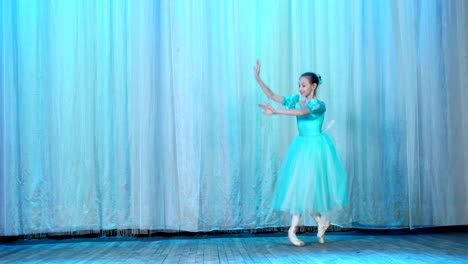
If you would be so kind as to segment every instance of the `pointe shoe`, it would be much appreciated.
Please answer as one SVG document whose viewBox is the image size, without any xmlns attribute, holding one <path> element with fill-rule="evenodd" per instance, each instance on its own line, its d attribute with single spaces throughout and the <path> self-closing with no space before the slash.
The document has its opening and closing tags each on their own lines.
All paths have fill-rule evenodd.
<svg viewBox="0 0 468 264">
<path fill-rule="evenodd" d="M 320 221 L 318 223 L 318 229 L 317 236 L 319 243 L 323 244 L 324 242 L 325 244 L 324 236 L 326 231 L 329 227 L 330 225 L 330 221 L 328 220 L 323 221 L 321 218 Z"/>
<path fill-rule="evenodd" d="M 323 235 L 322 237 L 317 237 L 318 241 L 320 244 L 324 244 L 325 242 Z"/>
<path fill-rule="evenodd" d="M 304 246 L 304 242 L 298 239 L 295 232 L 295 227 L 290 227 L 290 229 L 288 231 L 288 237 L 290 242 L 295 246 L 300 247 Z"/>
</svg>

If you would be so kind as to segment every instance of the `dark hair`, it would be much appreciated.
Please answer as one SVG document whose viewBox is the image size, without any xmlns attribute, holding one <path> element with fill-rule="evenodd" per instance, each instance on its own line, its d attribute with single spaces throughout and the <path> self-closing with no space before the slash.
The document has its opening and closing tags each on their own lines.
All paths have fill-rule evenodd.
<svg viewBox="0 0 468 264">
<path fill-rule="evenodd" d="M 307 72 L 303 73 L 300 77 L 307 77 L 313 85 L 314 82 L 315 84 L 316 82 L 317 86 L 321 84 L 322 80 L 321 82 L 321 76 L 312 72 Z"/>
</svg>

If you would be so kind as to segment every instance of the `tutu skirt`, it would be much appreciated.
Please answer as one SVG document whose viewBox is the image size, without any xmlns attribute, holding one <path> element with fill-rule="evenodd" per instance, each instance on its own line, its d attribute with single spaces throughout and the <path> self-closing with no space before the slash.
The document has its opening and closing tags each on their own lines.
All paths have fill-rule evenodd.
<svg viewBox="0 0 468 264">
<path fill-rule="evenodd" d="M 348 203 L 347 183 L 347 176 L 334 145 L 328 134 L 322 133 L 313 135 L 305 136 L 298 135 L 293 141 L 289 147 L 278 175 L 273 194 L 273 208 L 295 214 L 312 213 L 321 213 L 341 208 Z"/>
</svg>

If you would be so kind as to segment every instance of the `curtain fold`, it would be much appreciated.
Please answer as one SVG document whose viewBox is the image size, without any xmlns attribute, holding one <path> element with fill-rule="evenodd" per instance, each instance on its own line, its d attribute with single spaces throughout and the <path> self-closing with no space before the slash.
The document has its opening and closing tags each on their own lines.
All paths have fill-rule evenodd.
<svg viewBox="0 0 468 264">
<path fill-rule="evenodd" d="M 442 1 L 253 1 L 97 1 L 85 0 L 59 1 L 0 1 L 0 119 L 1 156 L 0 161 L 0 236 L 40 233 L 132 229 L 199 231 L 249 229 L 289 225 L 290 216 L 273 210 L 270 205 L 272 191 L 282 159 L 290 142 L 297 133 L 294 118 L 283 116 L 264 117 L 256 104 L 268 101 L 255 82 L 252 68 L 258 58 L 262 64 L 261 78 L 279 95 L 297 93 L 297 78 L 304 72 L 313 71 L 322 75 L 323 82 L 317 93 L 327 106 L 324 131 L 332 136 L 348 173 L 351 205 L 332 219 L 335 225 L 362 228 L 411 228 L 468 224 L 468 193 L 468 125 L 466 84 L 468 68 L 468 4 L 464 0 Z M 311 216 L 303 216 L 303 225 L 315 225 Z"/>
</svg>

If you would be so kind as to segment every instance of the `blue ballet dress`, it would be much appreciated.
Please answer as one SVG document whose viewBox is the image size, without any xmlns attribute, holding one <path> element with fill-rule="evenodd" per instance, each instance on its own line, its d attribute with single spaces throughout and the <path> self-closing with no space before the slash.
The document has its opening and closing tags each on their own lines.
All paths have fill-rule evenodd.
<svg viewBox="0 0 468 264">
<path fill-rule="evenodd" d="M 304 107 L 310 108 L 310 114 L 297 117 L 297 125 L 299 134 L 293 141 L 288 149 L 277 178 L 273 194 L 273 208 L 295 214 L 312 213 L 322 213 L 343 207 L 348 203 L 347 176 L 334 145 L 334 144 L 328 135 L 322 132 L 322 126 L 326 109 L 325 104 L 317 99 L 312 99 Z M 283 98 L 283 105 L 290 109 L 302 109 L 299 100 L 300 96 L 296 94 Z"/>
</svg>

